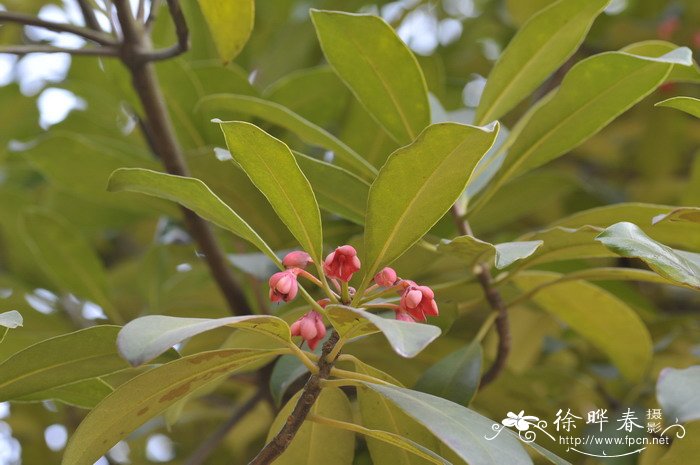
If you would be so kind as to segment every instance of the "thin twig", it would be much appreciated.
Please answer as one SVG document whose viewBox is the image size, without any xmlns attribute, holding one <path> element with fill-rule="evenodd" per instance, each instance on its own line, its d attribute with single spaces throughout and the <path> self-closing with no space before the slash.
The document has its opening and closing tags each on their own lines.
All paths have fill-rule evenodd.
<svg viewBox="0 0 700 465">
<path fill-rule="evenodd" d="M 0 23 L 12 23 L 27 26 L 33 26 L 42 28 L 56 32 L 64 32 L 73 34 L 81 37 L 101 45 L 107 45 L 111 46 L 116 44 L 109 35 L 104 33 L 83 27 L 70 24 L 47 21 L 34 16 L 18 13 L 6 11 L 0 11 Z"/>
<path fill-rule="evenodd" d="M 128 0 L 114 0 L 124 39 L 121 58 L 131 73 L 134 87 L 139 97 L 145 112 L 144 124 L 148 127 L 153 150 L 163 162 L 168 173 L 188 177 L 189 171 L 180 146 L 176 138 L 174 128 L 161 90 L 157 80 L 153 63 L 143 59 L 144 49 L 147 53 L 150 42 L 132 16 Z M 232 313 L 242 315 L 253 313 L 247 302 L 244 292 L 235 279 L 226 257 L 211 228 L 203 219 L 190 210 L 182 208 L 187 228 L 203 253 L 213 276 L 225 298 Z"/>
<path fill-rule="evenodd" d="M 73 48 L 56 47 L 47 45 L 19 45 L 15 46 L 0 47 L 0 54 L 26 55 L 32 53 L 67 53 L 73 55 L 92 56 L 115 57 L 119 57 L 119 50 L 115 47 L 106 47 L 108 46 L 73 49 Z"/>
<path fill-rule="evenodd" d="M 492 365 L 482 376 L 480 383 L 480 387 L 484 387 L 498 377 L 498 376 L 505 367 L 508 354 L 510 352 L 511 338 L 508 317 L 507 308 L 499 292 L 494 286 L 488 265 L 484 263 L 480 263 L 474 267 L 474 271 L 482 287 L 484 294 L 491 308 L 497 312 L 495 323 L 497 332 L 499 337 L 496 357 Z M 468 221 L 464 217 L 464 213 L 456 203 L 452 208 L 451 212 L 456 225 L 459 231 L 463 235 L 474 236 Z"/>
<path fill-rule="evenodd" d="M 335 331 L 324 345 L 318 365 L 318 373 L 310 376 L 292 412 L 278 433 L 265 446 L 248 465 L 268 465 L 276 459 L 286 450 L 306 419 L 321 391 L 321 381 L 328 378 L 334 362 L 327 360 L 327 356 L 333 349 L 340 337 Z"/>
<path fill-rule="evenodd" d="M 234 412 L 228 420 L 220 425 L 189 457 L 184 463 L 184 465 L 202 465 L 217 448 L 223 440 L 233 428 L 265 398 L 265 394 L 262 388 L 256 394 L 249 399 Z"/>
<path fill-rule="evenodd" d="M 150 33 L 152 27 L 155 22 L 161 2 L 161 0 L 152 0 L 149 13 L 146 19 L 144 27 L 147 33 Z"/>
<path fill-rule="evenodd" d="M 91 29 L 102 32 L 102 30 L 96 17 L 95 13 L 93 9 L 87 0 L 77 0 L 78 5 L 80 9 L 85 22 L 86 26 Z"/>
</svg>

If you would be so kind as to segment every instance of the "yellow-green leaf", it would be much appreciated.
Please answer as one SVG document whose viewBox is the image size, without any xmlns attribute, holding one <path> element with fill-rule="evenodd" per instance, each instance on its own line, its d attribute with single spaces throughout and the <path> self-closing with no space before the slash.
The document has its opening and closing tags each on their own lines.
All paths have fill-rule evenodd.
<svg viewBox="0 0 700 465">
<path fill-rule="evenodd" d="M 700 99 L 690 97 L 678 96 L 680 97 L 675 97 L 656 103 L 655 106 L 660 107 L 667 107 L 676 109 L 687 113 L 700 119 Z"/>
<path fill-rule="evenodd" d="M 220 56 L 224 62 L 229 62 L 237 56 L 245 45 L 253 29 L 255 5 L 254 0 L 198 0 L 203 14 L 206 20 Z"/>
</svg>

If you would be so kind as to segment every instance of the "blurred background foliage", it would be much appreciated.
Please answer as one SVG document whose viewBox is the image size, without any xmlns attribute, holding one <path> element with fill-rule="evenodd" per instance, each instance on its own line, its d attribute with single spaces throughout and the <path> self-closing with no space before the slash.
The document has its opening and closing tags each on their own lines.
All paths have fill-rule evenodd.
<svg viewBox="0 0 700 465">
<path fill-rule="evenodd" d="M 173 205 L 132 194 L 105 192 L 108 175 L 117 167 L 159 168 L 135 117 L 138 107 L 126 72 L 117 61 L 64 55 L 0 56 L 0 309 L 19 309 L 25 318 L 24 329 L 12 331 L 0 348 L 0 360 L 36 341 L 98 323 L 113 313 L 126 321 L 145 314 L 212 317 L 227 316 L 226 306 L 180 222 L 180 212 Z M 255 28 L 249 43 L 235 62 L 222 67 L 196 2 L 182 2 L 191 32 L 191 51 L 177 59 L 157 64 L 159 79 L 194 176 L 203 180 L 278 250 L 293 248 L 295 242 L 244 173 L 226 159 L 222 134 L 211 118 L 250 120 L 304 153 L 321 158 L 328 155 L 280 127 L 236 111 L 212 111 L 197 103 L 208 95 L 227 93 L 254 96 L 281 104 L 336 135 L 379 168 L 396 145 L 366 112 L 325 63 L 308 14 L 309 7 L 381 14 L 416 53 L 434 99 L 452 121 L 469 122 L 489 70 L 520 24 L 552 0 L 465 0 L 372 2 L 353 0 L 276 0 L 257 2 Z M 492 242 L 508 241 L 584 209 L 623 202 L 689 206 L 700 205 L 700 121 L 673 109 L 653 108 L 653 103 L 675 95 L 699 96 L 697 84 L 668 83 L 569 155 L 508 183 L 471 221 L 477 235 Z M 621 407 L 633 402 L 646 409 L 655 406 L 653 387 L 658 371 L 665 366 L 682 367 L 697 364 L 700 354 L 699 293 L 684 288 L 624 282 L 597 283 L 638 311 L 652 333 L 656 352 L 652 372 L 645 382 L 633 386 L 617 377 L 606 358 L 573 333 L 529 304 L 512 313 L 513 349 L 505 375 L 478 395 L 472 406 L 493 418 L 522 409 L 551 421 L 559 408 Z M 700 51 L 700 3 L 696 0 L 613 0 L 574 57 L 533 95 L 535 100 L 556 86 L 570 65 L 593 54 L 645 40 L 662 39 Z M 109 454 L 111 463 L 181 463 L 231 412 L 237 400 L 254 389 L 244 373 L 183 406 L 178 423 L 170 428 L 163 419 L 150 422 Z M 442 315 L 437 324 L 450 331 L 414 361 L 402 361 L 376 335 L 347 349 L 411 386 L 433 362 L 472 339 L 488 311 L 486 304 L 466 305 L 481 294 L 476 284 L 438 291 Z M 86 411 L 60 402 L 2 405 L 0 412 L 0 465 L 14 464 L 21 443 L 22 464 L 59 463 L 63 433 L 72 431 Z M 208 463 L 213 465 L 241 463 L 262 445 L 274 412 L 267 404 L 261 404 L 238 425 Z M 255 307 L 296 317 L 300 309 L 268 308 L 265 279 L 270 273 L 246 243 L 222 232 L 221 238 Z M 462 264 L 421 249 L 398 260 L 399 274 L 436 285 L 463 275 Z M 4 9 L 55 18 L 77 18 L 73 1 L 3 0 Z M 19 44 L 28 39 L 79 46 L 79 40 L 30 28 L 1 25 L 0 44 Z M 335 215 L 325 214 L 326 244 L 356 243 L 361 227 Z M 183 350 L 187 354 L 217 344 L 257 344 L 242 334 L 216 331 L 192 340 Z M 660 450 L 651 447 L 643 455 L 604 461 L 608 464 L 655 464 Z M 157 21 L 154 35 L 159 45 L 171 44 L 175 36 L 170 21 Z M 57 260 L 65 266 L 50 266 L 38 249 L 71 244 Z M 41 209 L 62 226 L 54 228 L 24 219 L 26 212 Z M 567 272 L 586 267 L 586 262 L 572 260 L 546 265 L 548 271 Z M 432 232 L 439 237 L 455 236 L 451 221 L 441 221 Z M 508 129 L 534 100 L 525 102 L 502 121 Z M 105 378 L 114 387 L 135 374 L 135 369 Z M 496 342 L 488 338 L 485 358 L 493 357 Z M 357 464 L 369 463 L 367 452 L 357 454 Z M 700 447 L 700 437 L 686 439 L 687 446 Z M 101 283 L 99 293 L 82 280 Z M 622 262 L 626 259 L 597 259 L 601 263 Z M 582 457 L 577 463 L 597 463 Z"/>
</svg>

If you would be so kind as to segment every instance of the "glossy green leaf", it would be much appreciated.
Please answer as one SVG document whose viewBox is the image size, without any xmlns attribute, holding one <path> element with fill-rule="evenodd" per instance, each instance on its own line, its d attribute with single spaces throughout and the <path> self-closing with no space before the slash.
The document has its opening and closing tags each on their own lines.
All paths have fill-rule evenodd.
<svg viewBox="0 0 700 465">
<path fill-rule="evenodd" d="M 108 190 L 113 191 L 126 191 L 137 192 L 170 200 L 176 202 L 193 211 L 203 218 L 231 232 L 248 241 L 264 253 L 276 264 L 282 264 L 274 253 L 258 234 L 235 212 L 227 205 L 201 181 L 197 179 L 172 175 L 149 170 L 134 168 L 136 169 L 120 169 L 115 171 L 109 179 Z"/>
<path fill-rule="evenodd" d="M 677 422 L 685 423 L 691 421 L 700 420 L 700 364 L 682 369 L 664 368 L 659 375 L 656 388 L 656 395 L 664 414 L 667 425 Z"/>
<path fill-rule="evenodd" d="M 571 281 L 557 284 L 541 290 L 531 298 L 539 308 L 561 320 L 609 357 L 625 378 L 637 382 L 646 375 L 652 356 L 652 341 L 648 331 L 636 312 L 619 298 L 601 288 L 583 281 Z M 543 284 L 561 278 L 560 274 L 541 271 L 529 271 L 520 273 L 513 278 L 513 282 L 524 291 L 529 291 Z"/>
<path fill-rule="evenodd" d="M 396 353 L 407 358 L 412 358 L 418 354 L 441 334 L 441 330 L 437 327 L 426 324 L 405 322 L 382 317 L 360 309 L 339 305 L 330 305 L 325 308 L 327 316 L 340 336 L 349 339 L 378 332 L 382 332 Z"/>
<path fill-rule="evenodd" d="M 532 266 L 537 264 L 582 258 L 591 258 L 615 256 L 594 239 L 601 232 L 602 228 L 586 225 L 578 228 L 555 227 L 529 233 L 520 237 L 521 240 L 533 241 L 537 240 L 542 241 L 542 245 L 533 254 L 521 261 L 518 265 L 518 269 Z"/>
<path fill-rule="evenodd" d="M 518 130 L 512 131 L 509 140 L 504 145 L 509 151 L 499 172 L 488 188 L 492 193 L 506 180 L 542 165 L 568 152 L 599 131 L 611 121 L 649 94 L 664 82 L 674 65 L 691 65 L 692 61 L 690 50 L 686 48 L 679 48 L 661 57 L 653 58 L 618 52 L 608 52 L 596 55 L 579 62 L 568 72 L 559 88 L 539 102 L 524 119 Z"/>
<path fill-rule="evenodd" d="M 700 118 L 700 99 L 689 97 L 685 97 L 681 96 L 664 100 L 655 104 L 655 106 L 660 107 L 667 107 L 676 109 L 687 113 L 696 117 L 696 118 Z"/>
<path fill-rule="evenodd" d="M 662 276 L 680 284 L 700 290 L 700 262 L 692 260 L 689 256 L 682 252 L 673 249 L 650 238 L 635 224 L 627 222 L 621 222 L 608 227 L 595 238 L 608 248 L 619 255 L 625 257 L 641 259 L 653 270 Z"/>
<path fill-rule="evenodd" d="M 421 238 L 447 211 L 463 191 L 478 160 L 489 150 L 498 133 L 498 124 L 484 128 L 452 123 L 442 123 L 429 126 L 412 145 L 398 149 L 390 156 L 370 189 L 367 209 L 365 235 L 365 280 L 374 275 L 377 270 L 396 259 Z"/>
<path fill-rule="evenodd" d="M 228 317 L 216 319 L 194 318 L 185 318 L 157 315 L 149 315 L 131 321 L 121 329 L 117 341 L 120 354 L 133 365 L 137 366 L 151 360 L 184 340 L 207 331 L 225 326 L 244 329 L 274 338 L 284 343 L 291 343 L 291 337 L 289 327 L 285 321 L 277 317 L 265 315 L 248 315 L 236 317 Z"/>
<path fill-rule="evenodd" d="M 608 4 L 610 0 L 559 0 L 535 14 L 525 23 L 508 45 L 490 73 L 475 115 L 475 122 L 480 125 L 500 118 L 531 93 L 551 74 L 573 55 L 585 38 L 594 20 Z"/>
<path fill-rule="evenodd" d="M 320 207 L 360 225 L 364 224 L 365 210 L 369 193 L 370 184 L 346 170 L 337 166 L 294 152 L 296 161 L 307 178 L 314 191 Z"/>
<path fill-rule="evenodd" d="M 301 427 L 287 449 L 279 458 L 273 462 L 277 465 L 297 465 L 301 464 L 318 465 L 336 464 L 341 465 L 351 465 L 353 461 L 355 445 L 355 435 L 351 432 L 307 421 Z M 334 419 L 349 423 L 352 419 L 352 412 L 350 402 L 341 389 L 330 387 L 323 389 L 311 409 L 310 414 Z M 270 429 L 268 436 L 268 441 L 280 430 L 298 401 L 301 393 L 297 393 L 278 414 Z"/>
<path fill-rule="evenodd" d="M 101 325 L 47 339 L 18 352 L 0 364 L 0 401 L 18 399 L 87 379 L 93 378 L 129 368 L 128 364 L 120 357 L 117 351 L 116 340 L 119 326 Z"/>
<path fill-rule="evenodd" d="M 483 241 L 472 236 L 459 236 L 452 240 L 443 240 L 438 246 L 438 250 L 458 257 L 466 261 L 468 266 L 473 266 L 480 261 L 489 261 L 493 260 L 497 269 L 503 269 L 520 260 L 531 256 L 543 244 L 542 240 L 518 242 L 510 242 L 498 244 L 493 244 Z"/>
<path fill-rule="evenodd" d="M 659 40 L 648 40 L 634 43 L 622 48 L 620 51 L 636 55 L 640 55 L 658 58 L 678 48 L 678 45 L 670 42 Z M 666 81 L 675 82 L 679 82 L 700 83 L 700 66 L 695 62 L 690 66 L 681 65 L 677 64 L 673 66 L 672 70 Z"/>
<path fill-rule="evenodd" d="M 425 80 L 418 64 L 412 53 L 389 25 L 377 16 L 363 15 L 311 9 L 311 15 L 326 59 L 367 110 L 388 132 L 398 142 L 404 144 L 411 142 L 430 122 L 430 111 Z"/>
<path fill-rule="evenodd" d="M 294 133 L 307 143 L 332 151 L 338 160 L 356 173 L 367 179 L 373 179 L 377 173 L 376 169 L 349 146 L 321 127 L 307 120 L 280 104 L 251 96 L 228 94 L 217 94 L 205 97 L 198 103 L 197 107 L 210 113 L 223 112 L 232 112 L 236 114 L 244 114 L 259 118 L 288 130 Z"/>
<path fill-rule="evenodd" d="M 310 254 L 316 263 L 321 263 L 323 239 L 319 208 L 311 186 L 299 167 L 290 149 L 282 142 L 252 124 L 243 122 L 226 122 L 220 124 L 233 158 L 247 174 L 251 180 L 266 197 L 276 212 L 306 252 Z"/>
<path fill-rule="evenodd" d="M 668 213 L 655 216 L 652 220 L 652 224 L 656 225 L 662 222 L 677 222 L 700 223 L 700 207 L 680 207 Z"/>
<path fill-rule="evenodd" d="M 415 390 L 434 395 L 451 401 L 466 407 L 472 400 L 478 389 L 480 381 L 483 356 L 481 346 L 478 342 L 472 342 L 444 357 L 425 371 L 414 387 Z"/>
<path fill-rule="evenodd" d="M 33 211 L 25 214 L 23 225 L 27 242 L 40 265 L 55 284 L 63 290 L 74 294 L 80 298 L 87 299 L 99 305 L 115 324 L 124 321 L 112 304 L 104 266 L 92 247 L 77 229 L 62 219 L 47 212 Z"/>
<path fill-rule="evenodd" d="M 393 446 L 387 449 L 391 455 L 385 459 L 372 455 L 374 465 L 390 464 L 395 465 L 400 465 L 399 452 L 396 448 L 406 451 L 431 463 L 438 465 L 451 465 L 451 463 L 427 448 L 400 435 L 385 431 L 366 428 L 356 424 L 337 421 L 328 422 L 324 420 L 321 424 L 357 433 Z M 310 421 L 315 421 L 312 417 Z"/>
<path fill-rule="evenodd" d="M 374 391 L 386 398 L 411 417 L 423 425 L 463 460 L 470 464 L 487 465 L 532 465 L 532 461 L 516 438 L 507 434 L 502 434 L 491 440 L 485 439 L 494 436 L 492 426 L 497 423 L 471 410 L 449 401 L 432 395 L 397 387 L 362 382 L 363 387 Z"/>
<path fill-rule="evenodd" d="M 218 378 L 226 376 L 238 369 L 267 357 L 272 358 L 277 354 L 273 351 L 260 351 L 248 349 L 227 349 L 195 354 L 166 364 L 137 376 L 122 384 L 88 414 L 71 437 L 65 450 L 62 465 L 92 465 L 113 446 L 149 420 L 153 418 L 198 388 Z"/>
<path fill-rule="evenodd" d="M 15 402 L 25 402 L 54 401 L 81 408 L 92 409 L 108 395 L 113 391 L 111 386 L 99 378 L 93 378 L 57 387 L 18 398 L 13 400 Z"/>
<path fill-rule="evenodd" d="M 200 7 L 208 25 L 220 56 L 225 63 L 234 59 L 244 47 L 253 29 L 255 14 L 255 0 L 229 0 L 225 1 L 213 0 L 198 0 Z"/>
</svg>

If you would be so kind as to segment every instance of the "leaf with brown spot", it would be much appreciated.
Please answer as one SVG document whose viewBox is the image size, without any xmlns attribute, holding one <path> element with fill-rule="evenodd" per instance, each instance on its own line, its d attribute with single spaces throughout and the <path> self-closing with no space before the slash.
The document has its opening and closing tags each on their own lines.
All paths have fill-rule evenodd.
<svg viewBox="0 0 700 465">
<path fill-rule="evenodd" d="M 66 448 L 62 465 L 92 465 L 113 446 L 129 434 L 151 419 L 159 414 L 191 392 L 206 384 L 264 358 L 271 358 L 283 352 L 283 350 L 227 349 L 201 353 L 170 362 L 133 378 L 120 386 L 89 413 L 72 436 Z M 195 358 L 199 363 L 192 363 Z"/>
</svg>

